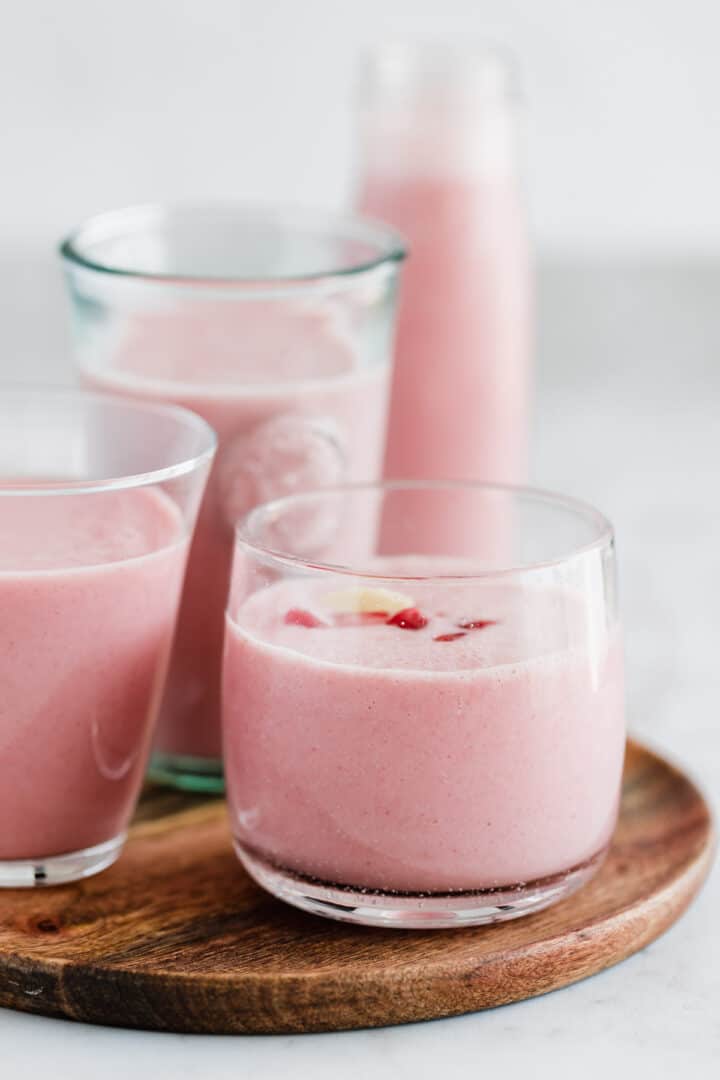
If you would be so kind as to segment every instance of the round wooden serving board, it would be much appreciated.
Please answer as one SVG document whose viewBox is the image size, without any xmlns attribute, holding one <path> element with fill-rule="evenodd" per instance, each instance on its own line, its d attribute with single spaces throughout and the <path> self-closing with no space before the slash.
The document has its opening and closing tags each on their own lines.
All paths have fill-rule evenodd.
<svg viewBox="0 0 720 1080">
<path fill-rule="evenodd" d="M 144 796 L 124 854 L 113 868 L 81 883 L 50 889 L 0 891 L 0 1005 L 79 1021 L 180 1032 L 305 1032 L 377 1026 L 459 1014 L 538 995 L 583 978 L 620 961 L 653 940 L 678 918 L 700 887 L 711 862 L 713 844 L 711 816 L 701 794 L 681 772 L 643 747 L 629 742 L 619 826 L 608 859 L 594 882 L 558 906 L 525 918 L 483 928 L 419 932 L 362 928 L 311 917 L 269 898 L 248 879 L 232 854 L 223 802 L 151 789 Z"/>
</svg>

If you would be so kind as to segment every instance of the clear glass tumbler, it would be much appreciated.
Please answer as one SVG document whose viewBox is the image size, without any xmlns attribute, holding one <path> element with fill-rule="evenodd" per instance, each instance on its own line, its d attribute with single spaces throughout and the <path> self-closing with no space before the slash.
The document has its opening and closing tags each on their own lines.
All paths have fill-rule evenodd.
<svg viewBox="0 0 720 1080">
<path fill-rule="evenodd" d="M 215 447 L 214 433 L 200 417 L 176 407 L 127 403 L 111 397 L 81 392 L 3 388 L 0 398 L 0 612 L 0 885 L 13 887 L 63 883 L 91 875 L 111 864 L 120 853 L 145 770 L 151 735 L 166 674 L 189 543 Z"/>
<path fill-rule="evenodd" d="M 521 916 L 561 900 L 590 879 L 605 856 L 616 823 L 625 743 L 621 641 L 618 619 L 612 527 L 598 512 L 580 502 L 530 489 L 422 483 L 341 487 L 277 500 L 252 511 L 238 527 L 224 660 L 224 748 L 231 823 L 237 854 L 248 872 L 269 892 L 297 907 L 343 921 L 411 928 L 483 924 Z M 446 538 L 433 553 L 415 553 L 417 511 L 478 523 L 475 555 L 469 556 L 466 537 Z M 376 540 L 390 520 L 405 548 L 387 556 Z"/>
<path fill-rule="evenodd" d="M 378 479 L 383 454 L 398 269 L 405 249 L 393 230 L 357 219 L 322 214 L 219 204 L 181 207 L 141 207 L 100 215 L 79 228 L 61 247 L 73 305 L 78 361 L 83 383 L 127 397 L 171 401 L 192 408 L 209 422 L 219 435 L 219 451 L 194 540 L 153 762 L 152 776 L 186 788 L 221 790 L 220 685 L 224 617 L 236 519 L 254 505 L 282 494 L 332 483 Z"/>
</svg>

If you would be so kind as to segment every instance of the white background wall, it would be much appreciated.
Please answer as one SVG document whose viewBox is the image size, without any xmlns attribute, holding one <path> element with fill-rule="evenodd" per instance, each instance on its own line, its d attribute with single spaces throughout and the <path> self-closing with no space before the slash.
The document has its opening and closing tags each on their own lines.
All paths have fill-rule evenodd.
<svg viewBox="0 0 720 1080">
<path fill-rule="evenodd" d="M 524 70 L 528 102 L 527 131 L 528 179 L 537 240 L 543 249 L 577 252 L 613 249 L 700 251 L 720 250 L 720 64 L 717 60 L 720 14 L 717 0 L 254 0 L 0 0 L 0 238 L 6 258 L 10 249 L 45 251 L 57 234 L 91 211 L 138 200 L 222 194 L 338 204 L 349 194 L 352 170 L 351 91 L 358 48 L 387 34 L 487 36 L 503 39 L 517 52 Z"/>
</svg>

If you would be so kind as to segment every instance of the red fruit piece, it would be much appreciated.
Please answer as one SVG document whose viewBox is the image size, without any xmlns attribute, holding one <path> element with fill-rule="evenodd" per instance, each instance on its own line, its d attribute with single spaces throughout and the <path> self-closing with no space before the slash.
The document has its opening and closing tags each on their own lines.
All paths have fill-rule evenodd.
<svg viewBox="0 0 720 1080">
<path fill-rule="evenodd" d="M 455 624 L 463 630 L 469 630 L 482 629 L 492 625 L 496 625 L 498 620 L 488 620 L 475 619 L 461 622 Z"/>
<path fill-rule="evenodd" d="M 436 636 L 433 640 L 439 642 L 451 642 L 463 637 L 466 636 L 466 632 L 462 631 L 449 633 Z"/>
<path fill-rule="evenodd" d="M 328 625 L 310 612 L 305 609 L 294 608 L 287 611 L 284 618 L 284 622 L 289 625 L 293 625 L 302 626 L 308 628 L 316 628 Z"/>
<path fill-rule="evenodd" d="M 397 626 L 404 629 L 419 630 L 425 627 L 428 621 L 417 608 L 413 607 L 401 610 L 387 620 L 387 624 Z"/>
<path fill-rule="evenodd" d="M 339 612 L 334 614 L 333 619 L 333 624 L 340 627 L 351 626 L 359 626 L 372 624 L 385 623 L 388 619 L 388 613 L 380 611 L 372 611 L 368 612 L 358 611 L 352 612 Z"/>
</svg>

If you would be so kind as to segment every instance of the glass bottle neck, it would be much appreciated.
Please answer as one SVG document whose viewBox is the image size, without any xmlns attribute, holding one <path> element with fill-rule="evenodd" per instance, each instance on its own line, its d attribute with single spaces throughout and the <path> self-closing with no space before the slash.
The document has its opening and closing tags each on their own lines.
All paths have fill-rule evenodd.
<svg viewBox="0 0 720 1080">
<path fill-rule="evenodd" d="M 366 62 L 361 83 L 360 118 L 366 172 L 386 177 L 415 175 L 428 176 L 513 177 L 516 172 L 517 95 L 513 91 L 513 72 L 506 59 L 494 51 L 469 52 L 445 46 L 426 45 L 422 46 L 387 46 L 370 55 Z"/>
</svg>

